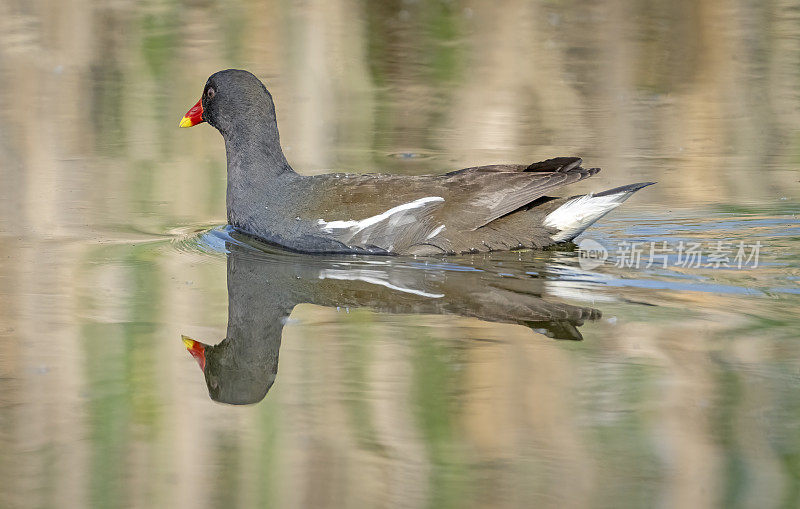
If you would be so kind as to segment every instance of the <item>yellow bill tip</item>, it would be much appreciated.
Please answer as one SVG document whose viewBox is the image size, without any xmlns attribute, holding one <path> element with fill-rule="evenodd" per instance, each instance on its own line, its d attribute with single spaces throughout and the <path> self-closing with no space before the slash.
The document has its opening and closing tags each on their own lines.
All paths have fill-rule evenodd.
<svg viewBox="0 0 800 509">
<path fill-rule="evenodd" d="M 182 340 L 186 348 L 191 348 L 194 346 L 195 342 L 194 340 L 184 335 L 182 335 Z"/>
<path fill-rule="evenodd" d="M 181 120 L 179 124 L 180 129 L 181 128 L 185 128 L 193 126 L 192 120 L 187 116 L 184 116 Z"/>
</svg>

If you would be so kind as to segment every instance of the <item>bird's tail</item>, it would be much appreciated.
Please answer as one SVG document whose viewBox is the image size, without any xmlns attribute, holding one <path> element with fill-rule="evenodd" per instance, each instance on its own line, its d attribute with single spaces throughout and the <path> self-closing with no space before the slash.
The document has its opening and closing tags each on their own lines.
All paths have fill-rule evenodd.
<svg viewBox="0 0 800 509">
<path fill-rule="evenodd" d="M 543 221 L 544 226 L 555 228 L 559 231 L 550 237 L 555 241 L 560 242 L 571 241 L 596 221 L 612 210 L 620 205 L 638 190 L 655 183 L 656 182 L 643 182 L 614 188 L 595 194 L 582 195 L 571 199 L 549 214 Z"/>
</svg>

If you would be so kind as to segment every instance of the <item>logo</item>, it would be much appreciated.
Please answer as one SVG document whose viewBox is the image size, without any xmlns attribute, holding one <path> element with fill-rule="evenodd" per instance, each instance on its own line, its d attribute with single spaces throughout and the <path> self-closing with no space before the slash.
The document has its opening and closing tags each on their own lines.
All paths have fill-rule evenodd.
<svg viewBox="0 0 800 509">
<path fill-rule="evenodd" d="M 578 245 L 579 265 L 584 270 L 590 270 L 600 266 L 608 259 L 608 250 L 598 242 L 591 239 L 583 239 Z"/>
</svg>

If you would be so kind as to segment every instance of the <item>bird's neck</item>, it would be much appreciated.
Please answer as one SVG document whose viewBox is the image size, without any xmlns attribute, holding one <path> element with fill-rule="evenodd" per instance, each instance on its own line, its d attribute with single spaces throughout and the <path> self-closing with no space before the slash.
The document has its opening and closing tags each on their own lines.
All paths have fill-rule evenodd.
<svg viewBox="0 0 800 509">
<path fill-rule="evenodd" d="M 288 163 L 281 148 L 277 127 L 274 120 L 253 124 L 249 127 L 241 127 L 222 134 L 225 140 L 227 160 L 227 190 L 226 203 L 229 223 L 240 227 L 249 220 L 253 220 L 264 208 L 269 206 L 272 197 L 278 195 L 283 181 L 299 177 Z"/>
<path fill-rule="evenodd" d="M 293 302 L 282 285 L 275 285 L 272 272 L 262 259 L 242 254 L 243 248 L 233 247 L 228 255 L 227 266 L 227 281 L 229 302 L 227 335 L 230 353 L 240 357 L 239 363 L 260 365 L 265 369 L 271 364 L 273 373 L 277 370 L 277 361 L 285 319 L 289 316 L 294 306 Z"/>
</svg>

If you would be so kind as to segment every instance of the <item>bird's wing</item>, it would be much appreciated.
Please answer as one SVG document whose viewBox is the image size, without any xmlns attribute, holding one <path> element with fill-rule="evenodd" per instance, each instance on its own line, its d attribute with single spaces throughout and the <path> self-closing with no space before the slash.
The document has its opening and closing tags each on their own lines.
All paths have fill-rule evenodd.
<svg viewBox="0 0 800 509">
<path fill-rule="evenodd" d="M 392 251 L 401 251 L 410 246 L 422 244 L 445 231 L 475 230 L 496 219 L 530 203 L 554 189 L 577 181 L 592 175 L 600 170 L 580 168 L 580 158 L 557 158 L 528 165 L 495 165 L 469 168 L 440 175 L 414 176 L 363 174 L 323 175 L 315 177 L 318 191 L 310 193 L 303 208 L 305 216 L 325 235 L 333 238 L 347 246 Z"/>
<path fill-rule="evenodd" d="M 392 175 L 356 174 L 317 176 L 317 188 L 323 192 L 315 192 L 303 209 L 307 219 L 326 236 L 334 239 L 349 247 L 357 247 L 371 250 L 400 251 L 408 246 L 423 242 L 439 225 L 437 213 L 446 200 L 441 192 L 446 190 L 434 182 L 441 177 L 420 177 Z"/>
<path fill-rule="evenodd" d="M 347 246 L 371 249 L 376 248 L 392 252 L 404 249 L 408 246 L 423 243 L 431 233 L 436 233 L 437 223 L 435 212 L 440 209 L 444 201 L 443 197 L 431 195 L 418 198 L 393 206 L 385 205 L 384 210 L 379 213 L 357 219 L 327 221 L 323 219 L 317 221 L 321 230 Z"/>
<path fill-rule="evenodd" d="M 466 168 L 449 172 L 445 175 L 452 176 L 470 173 L 482 173 L 501 172 L 505 173 L 512 172 L 565 172 L 579 166 L 582 162 L 581 158 L 575 157 L 558 157 L 542 161 L 529 164 L 498 164 Z"/>
<path fill-rule="evenodd" d="M 580 166 L 582 159 L 561 157 L 527 165 L 476 167 L 449 173 L 444 184 L 448 189 L 447 200 L 443 214 L 452 219 L 447 223 L 462 230 L 475 230 L 496 219 L 527 205 L 551 191 L 589 177 L 599 172 L 599 168 L 584 168 Z"/>
</svg>

